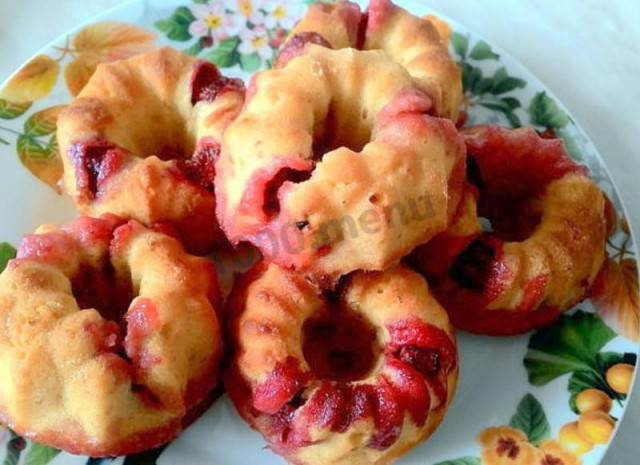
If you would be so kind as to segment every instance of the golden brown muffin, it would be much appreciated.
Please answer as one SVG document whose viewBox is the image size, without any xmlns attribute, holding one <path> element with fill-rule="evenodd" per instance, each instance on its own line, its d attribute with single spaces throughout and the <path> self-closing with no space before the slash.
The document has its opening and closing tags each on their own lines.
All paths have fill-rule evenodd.
<svg viewBox="0 0 640 465">
<path fill-rule="evenodd" d="M 244 110 L 226 131 L 216 175 L 219 220 L 229 239 L 235 243 L 246 239 L 259 247 L 268 259 L 280 265 L 297 269 L 320 279 L 334 280 L 341 275 L 357 269 L 384 269 L 445 228 L 457 207 L 464 178 L 464 147 L 452 121 L 426 116 L 430 101 L 413 83 L 406 71 L 380 51 L 332 50 L 308 43 L 308 51 L 290 62 L 285 68 L 258 73 L 252 81 Z M 368 78 L 373 71 L 376 79 Z"/>
<path fill-rule="evenodd" d="M 381 272 L 357 272 L 344 279 L 337 290 L 329 292 L 317 288 L 296 273 L 262 262 L 236 283 L 229 302 L 232 354 L 224 379 L 227 390 L 242 417 L 265 437 L 272 449 L 291 463 L 299 465 L 361 465 L 389 463 L 429 437 L 442 421 L 455 390 L 458 373 L 456 339 L 444 310 L 431 295 L 426 281 L 418 274 L 400 266 Z"/>
<path fill-rule="evenodd" d="M 470 179 L 475 185 L 475 193 L 467 194 L 464 208 L 451 228 L 417 250 L 413 257 L 427 276 L 434 278 L 434 289 L 456 326 L 467 331 L 496 335 L 516 334 L 546 325 L 558 318 L 561 313 L 586 297 L 604 261 L 607 232 L 606 199 L 595 183 L 587 177 L 587 168 L 572 161 L 567 155 L 561 140 L 542 139 L 533 129 L 511 130 L 494 126 L 479 126 L 463 130 L 472 169 Z M 483 232 L 477 220 L 479 216 L 489 221 L 491 226 Z"/>
<path fill-rule="evenodd" d="M 439 26 L 428 19 L 415 16 L 395 5 L 389 0 L 371 0 L 368 10 L 363 13 L 357 4 L 347 1 L 341 1 L 334 3 L 316 3 L 310 6 L 305 15 L 291 32 L 277 62 L 279 67 L 301 52 L 303 43 L 311 42 L 337 49 L 352 47 L 364 50 L 383 50 L 395 61 L 405 67 L 419 86 L 431 98 L 433 106 L 431 113 L 457 122 L 463 95 L 461 70 L 451 57 L 448 50 L 448 37 L 439 34 Z"/>
<path fill-rule="evenodd" d="M 79 218 L 61 227 L 45 226 L 22 240 L 17 259 L 11 260 L 0 279 L 0 420 L 18 433 L 38 442 L 77 454 L 95 456 L 126 455 L 155 447 L 174 439 L 182 429 L 187 416 L 205 400 L 216 384 L 221 351 L 221 337 L 216 313 L 217 289 L 215 268 L 209 261 L 185 254 L 178 240 L 145 228 L 135 221 L 126 223 L 112 215 L 101 219 Z"/>
<path fill-rule="evenodd" d="M 88 84 L 58 119 L 57 135 L 64 166 L 64 185 L 82 214 L 98 216 L 107 212 L 138 220 L 144 224 L 167 223 L 178 231 L 189 251 L 200 253 L 209 251 L 214 243 L 223 237 L 215 218 L 215 202 L 213 182 L 222 133 L 240 110 L 245 95 L 242 81 L 225 79 L 212 64 L 194 58 L 167 47 L 123 61 L 100 65 Z"/>
</svg>

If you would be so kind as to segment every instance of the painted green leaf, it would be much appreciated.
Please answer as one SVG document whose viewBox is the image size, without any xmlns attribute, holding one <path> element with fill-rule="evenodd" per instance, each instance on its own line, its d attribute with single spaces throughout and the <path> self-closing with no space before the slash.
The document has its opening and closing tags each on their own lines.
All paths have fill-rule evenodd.
<svg viewBox="0 0 640 465">
<path fill-rule="evenodd" d="M 24 122 L 24 130 L 27 135 L 34 137 L 38 137 L 51 134 L 56 131 L 58 116 L 65 107 L 64 105 L 60 105 L 48 108 L 47 108 L 34 113 Z"/>
<path fill-rule="evenodd" d="M 529 393 L 523 397 L 518 406 L 516 414 L 511 419 L 510 426 L 518 429 L 524 432 L 531 443 L 537 446 L 545 439 L 549 437 L 550 433 L 550 426 L 543 408 L 537 399 Z"/>
<path fill-rule="evenodd" d="M 44 144 L 37 139 L 25 134 L 18 136 L 17 145 L 17 150 L 20 157 L 23 162 L 32 159 L 50 159 L 56 156 L 56 153 L 51 151 L 50 146 Z"/>
<path fill-rule="evenodd" d="M 50 153 L 57 154 L 59 150 L 56 133 L 52 134 L 46 146 L 46 148 Z"/>
<path fill-rule="evenodd" d="M 4 99 L 0 99 L 0 119 L 13 119 L 18 117 L 25 113 L 31 106 L 33 102 L 14 103 Z"/>
<path fill-rule="evenodd" d="M 507 72 L 505 67 L 501 67 L 496 71 L 492 77 L 493 83 L 491 90 L 491 94 L 498 95 L 509 92 L 518 88 L 522 88 L 526 86 L 526 82 L 522 79 L 509 76 Z"/>
<path fill-rule="evenodd" d="M 468 63 L 462 63 L 462 73 L 463 87 L 465 92 L 473 94 L 471 95 L 476 95 L 475 91 L 479 88 L 479 83 L 483 78 L 482 70 Z"/>
<path fill-rule="evenodd" d="M 5 242 L 0 243 L 0 272 L 4 270 L 9 260 L 15 258 L 17 250 L 11 245 Z"/>
<path fill-rule="evenodd" d="M 6 145 L 10 145 L 10 142 L 0 137 L 0 144 Z"/>
<path fill-rule="evenodd" d="M 521 107 L 521 103 L 520 102 L 517 98 L 513 97 L 502 97 L 501 100 L 506 106 L 512 110 L 514 110 Z"/>
<path fill-rule="evenodd" d="M 528 109 L 530 117 L 531 123 L 537 126 L 548 127 L 558 129 L 563 128 L 570 122 L 569 118 L 565 112 L 559 108 L 555 101 L 544 92 L 539 92 L 533 98 Z"/>
<path fill-rule="evenodd" d="M 615 400 L 621 401 L 626 399 L 626 395 L 618 393 L 610 388 L 606 381 L 605 375 L 608 368 L 617 363 L 627 363 L 632 365 L 636 365 L 636 355 L 631 353 L 624 353 L 607 352 L 598 354 L 597 363 L 598 368 L 590 371 L 577 371 L 573 373 L 568 382 L 568 389 L 571 395 L 569 402 L 570 407 L 574 413 L 579 414 L 576 404 L 576 398 L 579 393 L 586 389 L 593 388 L 601 390 Z"/>
<path fill-rule="evenodd" d="M 200 37 L 194 44 L 187 48 L 183 50 L 183 52 L 189 55 L 193 56 L 197 56 L 207 45 L 207 38 L 203 37 Z"/>
<path fill-rule="evenodd" d="M 229 37 L 229 38 L 222 40 L 214 50 L 203 57 L 222 68 L 232 67 L 239 63 L 240 59 L 240 54 L 236 51 L 240 41 L 239 37 Z"/>
<path fill-rule="evenodd" d="M 177 41 L 189 41 L 192 37 L 188 30 L 191 23 L 196 20 L 196 19 L 190 9 L 184 6 L 181 6 L 175 10 L 173 14 L 168 18 L 156 21 L 154 24 L 156 28 L 166 34 L 169 39 Z"/>
<path fill-rule="evenodd" d="M 485 77 L 475 80 L 475 81 L 471 90 L 474 95 L 481 95 L 486 93 L 493 87 L 493 82 L 492 78 Z"/>
<path fill-rule="evenodd" d="M 505 116 L 506 116 L 509 123 L 512 128 L 518 128 L 522 126 L 520 119 L 515 113 L 511 112 L 505 112 Z"/>
<path fill-rule="evenodd" d="M 54 457 L 60 453 L 60 450 L 49 447 L 36 443 L 32 443 L 31 447 L 27 451 L 25 460 L 23 465 L 45 465 L 49 463 Z"/>
<path fill-rule="evenodd" d="M 493 98 L 487 99 L 483 99 L 477 102 L 479 105 L 489 109 L 503 113 L 509 122 L 512 128 L 516 128 L 521 127 L 521 123 L 520 119 L 514 111 L 520 104 L 518 100 L 514 98 L 505 97 L 499 99 Z"/>
<path fill-rule="evenodd" d="M 605 324 L 595 314 L 578 311 L 571 315 L 563 315 L 558 322 L 533 334 L 530 339 L 524 363 L 528 373 L 529 382 L 534 385 L 541 386 L 562 375 L 576 371 L 586 371 L 598 369 L 598 362 L 597 355 L 604 345 L 616 336 L 615 332 Z"/>
<path fill-rule="evenodd" d="M 204 4 L 208 3 L 209 0 L 191 0 L 194 2 L 192 3 L 200 4 Z"/>
<path fill-rule="evenodd" d="M 481 465 L 481 459 L 474 457 L 463 457 L 461 458 L 439 462 L 433 465 Z"/>
<path fill-rule="evenodd" d="M 456 32 L 451 33 L 451 43 L 455 52 L 461 59 L 465 59 L 468 51 L 469 43 L 469 37 Z"/>
<path fill-rule="evenodd" d="M 482 40 L 478 41 L 470 52 L 469 57 L 475 60 L 498 59 L 500 55 L 493 52 L 489 44 Z"/>
<path fill-rule="evenodd" d="M 262 64 L 262 58 L 256 53 L 248 55 L 241 55 L 240 60 L 240 66 L 244 71 L 252 73 L 260 69 Z"/>
</svg>

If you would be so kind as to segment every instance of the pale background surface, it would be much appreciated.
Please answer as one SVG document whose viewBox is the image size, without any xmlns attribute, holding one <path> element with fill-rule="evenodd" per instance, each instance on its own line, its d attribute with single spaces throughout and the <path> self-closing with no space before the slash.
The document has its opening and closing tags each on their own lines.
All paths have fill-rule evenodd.
<svg viewBox="0 0 640 465">
<path fill-rule="evenodd" d="M 640 138 L 640 116 L 636 112 L 640 103 L 640 2 L 628 0 L 531 0 L 527 1 L 483 0 L 425 0 L 424 4 L 453 18 L 510 53 L 543 81 L 568 108 L 576 120 L 585 130 L 601 153 L 619 189 L 628 210 L 632 227 L 640 232 L 640 150 L 636 139 Z M 119 4 L 123 0 L 0 0 L 0 83 L 38 50 L 71 28 L 110 7 Z M 624 423 L 602 465 L 631 465 L 637 463 L 640 456 L 640 441 L 637 436 L 640 426 L 640 388 L 632 396 Z"/>
</svg>

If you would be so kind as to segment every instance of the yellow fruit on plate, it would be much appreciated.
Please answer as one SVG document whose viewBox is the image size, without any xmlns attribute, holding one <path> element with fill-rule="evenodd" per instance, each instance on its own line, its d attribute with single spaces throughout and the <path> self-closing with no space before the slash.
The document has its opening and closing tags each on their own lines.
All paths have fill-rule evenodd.
<svg viewBox="0 0 640 465">
<path fill-rule="evenodd" d="M 580 413 L 584 413 L 592 411 L 599 411 L 607 413 L 611 410 L 612 404 L 611 398 L 604 392 L 598 389 L 590 388 L 591 389 L 586 389 L 579 393 L 576 399 L 576 406 Z"/>
<path fill-rule="evenodd" d="M 634 366 L 626 363 L 618 363 L 609 368 L 606 373 L 606 380 L 609 386 L 615 391 L 621 394 L 628 394 L 633 376 Z"/>
<path fill-rule="evenodd" d="M 590 411 L 582 414 L 578 421 L 578 428 L 580 435 L 589 441 L 595 444 L 606 444 L 610 439 L 615 426 L 615 421 L 606 413 L 598 411 Z"/>
<path fill-rule="evenodd" d="M 560 430 L 558 438 L 563 447 L 567 450 L 578 455 L 584 454 L 588 452 L 593 448 L 594 444 L 581 435 L 578 426 L 578 422 L 571 422 L 564 425 Z"/>
</svg>

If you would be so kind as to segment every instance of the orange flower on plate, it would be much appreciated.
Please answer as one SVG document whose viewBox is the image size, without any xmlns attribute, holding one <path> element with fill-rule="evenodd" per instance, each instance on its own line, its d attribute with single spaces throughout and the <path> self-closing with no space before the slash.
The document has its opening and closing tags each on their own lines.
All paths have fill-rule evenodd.
<svg viewBox="0 0 640 465">
<path fill-rule="evenodd" d="M 576 455 L 564 448 L 558 441 L 549 439 L 545 441 L 539 446 L 539 450 L 544 454 L 544 461 L 541 465 L 581 465 L 581 459 Z"/>
<path fill-rule="evenodd" d="M 579 457 L 563 448 L 559 442 L 554 440 L 545 440 L 538 448 L 530 443 L 526 435 L 521 430 L 506 426 L 486 428 L 478 435 L 478 441 L 482 447 L 482 465 L 580 465 L 581 461 Z"/>
<path fill-rule="evenodd" d="M 482 454 L 481 456 L 483 465 L 541 465 L 544 458 L 544 454 L 529 442 L 525 434 L 520 430 L 506 426 L 501 426 L 484 429 L 478 436 L 478 441 L 482 447 Z"/>
<path fill-rule="evenodd" d="M 592 302 L 600 317 L 609 325 L 625 337 L 634 341 L 640 340 L 640 304 L 638 296 L 638 273 L 636 260 L 632 258 L 624 258 L 618 262 L 608 257 L 593 287 Z"/>
<path fill-rule="evenodd" d="M 128 24 L 108 21 L 93 24 L 84 28 L 73 38 L 69 52 L 75 55 L 74 60 L 68 64 L 65 70 L 65 79 L 70 92 L 75 96 L 81 91 L 99 64 L 127 58 L 151 50 L 156 43 L 156 35 L 149 31 Z"/>
</svg>

